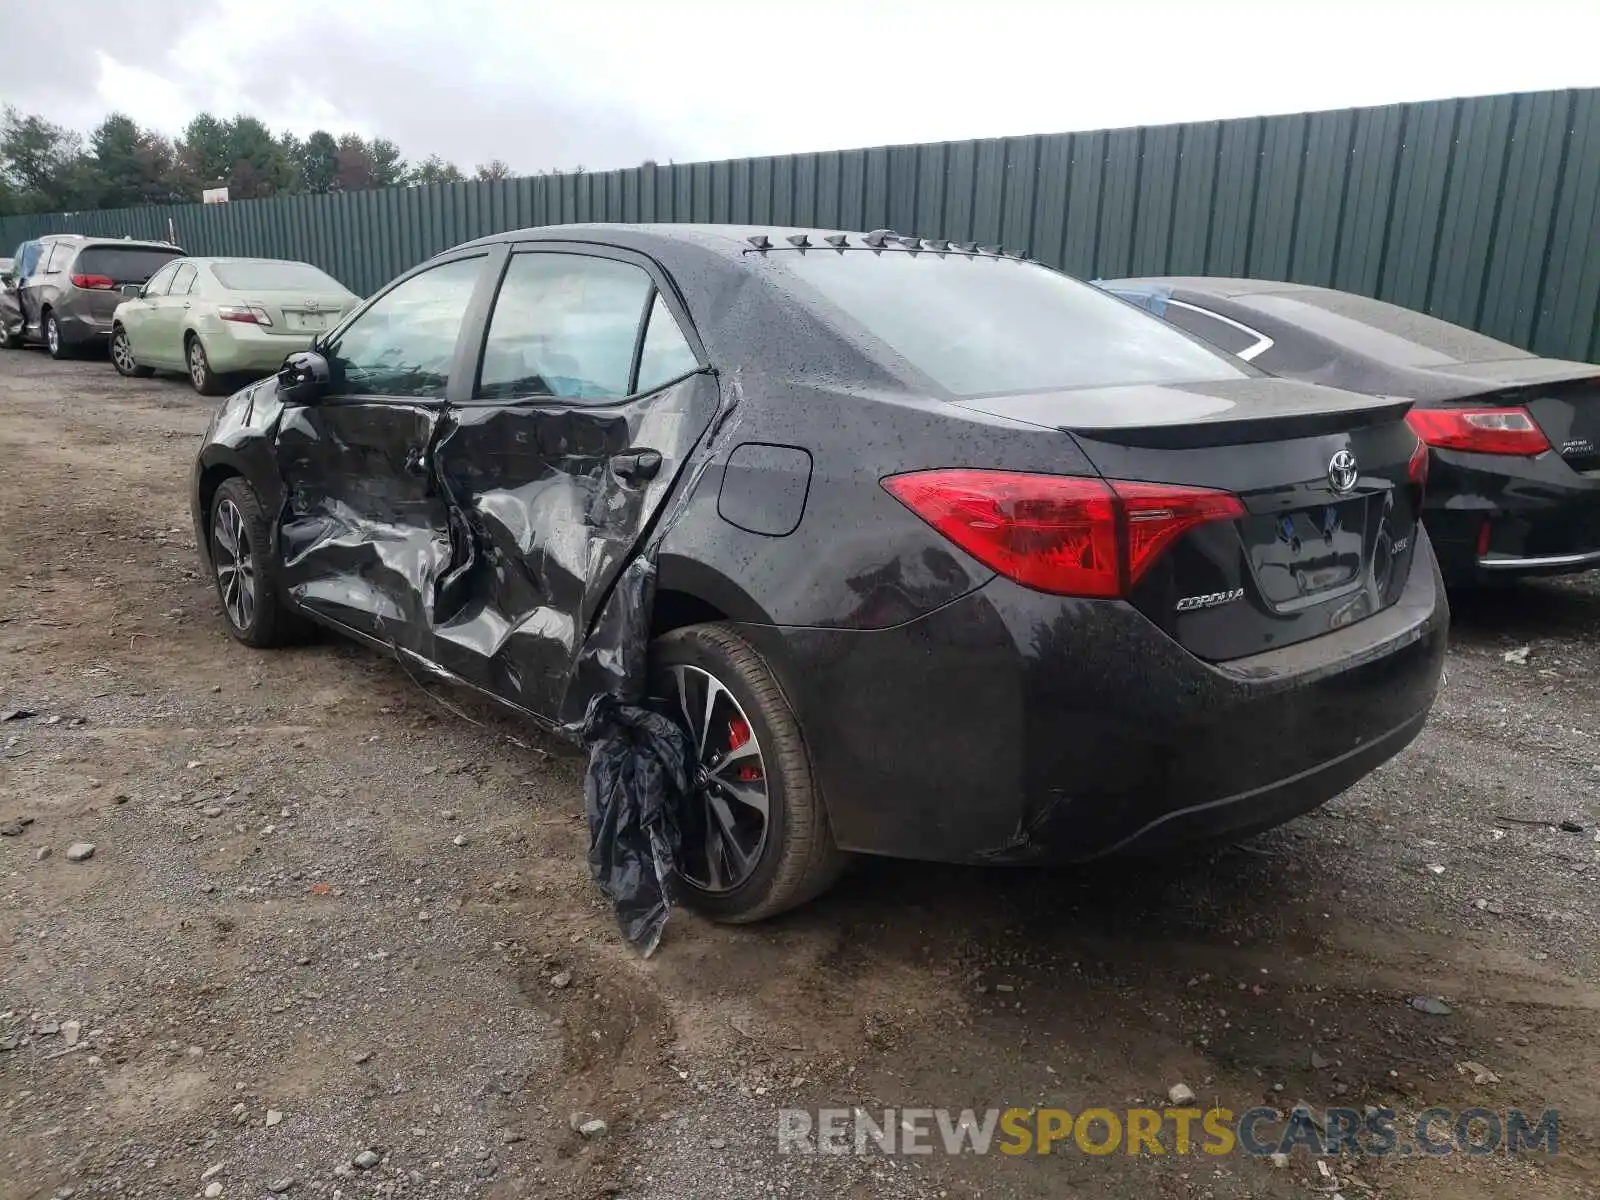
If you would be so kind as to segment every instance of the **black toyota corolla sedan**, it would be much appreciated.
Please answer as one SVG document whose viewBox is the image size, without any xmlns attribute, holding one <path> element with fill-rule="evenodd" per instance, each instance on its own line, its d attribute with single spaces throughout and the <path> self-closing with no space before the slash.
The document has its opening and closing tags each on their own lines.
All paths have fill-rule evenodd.
<svg viewBox="0 0 1600 1200">
<path fill-rule="evenodd" d="M 1355 294 L 1304 285 L 1225 278 L 1146 278 L 1103 281 L 1102 286 L 1274 375 L 1371 394 L 1413 398 L 1408 420 L 1432 451 L 1424 518 L 1447 582 L 1453 586 L 1521 576 L 1561 574 L 1600 568 L 1600 365 L 1547 359 L 1433 317 Z"/>
<path fill-rule="evenodd" d="M 698 755 L 680 865 L 690 900 L 720 919 L 753 920 L 800 903 L 831 883 L 847 852 L 969 862 L 1081 860 L 1128 848 L 1243 837 L 1324 803 L 1403 748 L 1422 728 L 1439 680 L 1449 616 L 1431 548 L 1417 518 L 1427 457 L 1398 402 L 1272 378 L 1090 285 L 989 249 L 893 235 L 683 225 L 531 228 L 462 245 L 400 276 L 272 377 L 227 399 L 208 431 L 192 476 L 195 525 L 232 634 L 249 646 L 277 645 L 314 620 L 486 694 L 551 727 L 571 723 L 596 688 L 584 666 L 639 657 L 645 699 L 683 724 Z M 653 584 L 638 645 L 615 642 L 624 583 L 645 564 Z"/>
</svg>

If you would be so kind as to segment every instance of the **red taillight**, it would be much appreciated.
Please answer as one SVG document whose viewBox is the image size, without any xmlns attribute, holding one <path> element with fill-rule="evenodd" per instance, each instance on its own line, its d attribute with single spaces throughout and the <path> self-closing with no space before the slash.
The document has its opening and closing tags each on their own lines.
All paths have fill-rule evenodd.
<svg viewBox="0 0 1600 1200">
<path fill-rule="evenodd" d="M 75 274 L 70 277 L 72 284 L 80 289 L 97 290 L 111 290 L 116 286 L 115 281 L 110 277 L 102 275 L 95 275 Z"/>
<path fill-rule="evenodd" d="M 882 485 L 916 514 L 978 560 L 1024 586 L 1051 593 L 1092 597 L 1123 596 L 1179 535 L 1200 524 L 1243 516 L 1244 508 L 1236 496 L 1208 489 L 1138 482 L 967 469 L 945 469 L 889 477 Z"/>
<path fill-rule="evenodd" d="M 1405 417 L 1413 431 L 1427 444 L 1432 447 L 1490 454 L 1535 455 L 1550 449 L 1548 439 L 1526 409 L 1518 407 L 1505 408 L 1431 409 L 1412 408 Z"/>
<path fill-rule="evenodd" d="M 269 315 L 259 306 L 245 306 L 223 305 L 218 307 L 218 316 L 224 321 L 271 326 L 272 322 Z"/>
</svg>

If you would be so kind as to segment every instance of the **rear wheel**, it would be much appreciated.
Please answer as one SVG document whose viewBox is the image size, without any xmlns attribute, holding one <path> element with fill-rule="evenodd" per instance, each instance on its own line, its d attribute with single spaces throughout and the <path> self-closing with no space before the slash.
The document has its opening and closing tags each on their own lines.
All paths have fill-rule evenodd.
<svg viewBox="0 0 1600 1200">
<path fill-rule="evenodd" d="M 61 360 L 70 357 L 70 349 L 64 341 L 59 322 L 54 313 L 47 311 L 44 315 L 44 339 L 47 350 L 52 359 Z"/>
<path fill-rule="evenodd" d="M 134 359 L 131 344 L 124 328 L 118 324 L 113 330 L 110 346 L 110 355 L 114 366 L 121 376 L 135 378 L 147 378 L 153 375 L 153 369 L 138 364 Z"/>
<path fill-rule="evenodd" d="M 724 624 L 704 624 L 673 631 L 654 642 L 651 661 L 651 696 L 687 730 L 695 757 L 691 796 L 680 820 L 683 835 L 679 864 L 685 902 L 720 921 L 755 922 L 799 905 L 821 893 L 834 882 L 847 859 L 835 846 L 799 725 L 769 668 L 754 647 Z"/>
<path fill-rule="evenodd" d="M 209 545 L 214 580 L 230 633 L 239 641 L 258 648 L 276 647 L 298 639 L 304 625 L 284 604 L 279 593 L 278 567 L 271 527 L 254 490 L 242 477 L 235 476 L 222 482 L 212 502 Z"/>
<path fill-rule="evenodd" d="M 198 336 L 191 334 L 187 340 L 186 357 L 190 381 L 195 390 L 202 396 L 216 396 L 222 394 L 224 387 L 223 383 L 213 371 L 203 345 Z"/>
</svg>

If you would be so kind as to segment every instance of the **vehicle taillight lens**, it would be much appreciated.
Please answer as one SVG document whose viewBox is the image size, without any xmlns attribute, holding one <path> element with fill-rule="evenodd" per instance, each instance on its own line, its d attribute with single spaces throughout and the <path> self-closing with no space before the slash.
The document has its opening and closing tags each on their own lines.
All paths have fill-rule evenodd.
<svg viewBox="0 0 1600 1200">
<path fill-rule="evenodd" d="M 1411 428 L 1424 442 L 1433 447 L 1490 454 L 1535 455 L 1550 449 L 1548 439 L 1524 407 L 1505 408 L 1437 409 L 1410 409 L 1406 418 Z"/>
<path fill-rule="evenodd" d="M 111 290 L 116 286 L 115 282 L 110 276 L 85 274 L 75 274 L 69 277 L 73 285 L 81 289 L 98 290 Z"/>
<path fill-rule="evenodd" d="M 272 322 L 266 311 L 258 306 L 242 306 L 224 305 L 218 307 L 218 314 L 221 320 L 231 322 L 271 326 Z"/>
<path fill-rule="evenodd" d="M 969 469 L 943 469 L 894 476 L 882 481 L 886 489 L 931 526 L 987 566 L 1025 586 L 1050 593 L 1090 597 L 1114 597 L 1124 595 L 1175 540 L 1196 525 L 1243 516 L 1243 504 L 1232 494 L 1208 489 L 1148 483 Z"/>
</svg>

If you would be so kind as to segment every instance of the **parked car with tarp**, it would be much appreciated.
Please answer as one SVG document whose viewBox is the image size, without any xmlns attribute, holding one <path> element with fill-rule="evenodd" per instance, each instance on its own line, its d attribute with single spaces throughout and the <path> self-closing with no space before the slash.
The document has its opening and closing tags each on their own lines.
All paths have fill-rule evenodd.
<svg viewBox="0 0 1600 1200">
<path fill-rule="evenodd" d="M 1101 286 L 1215 346 L 1279 377 L 1331 385 L 1376 396 L 1404 396 L 1414 401 L 1407 420 L 1430 449 L 1431 461 L 1424 519 L 1448 584 L 1471 584 L 1516 577 L 1563 574 L 1600 568 L 1600 365 L 1545 358 L 1443 320 L 1365 296 L 1308 285 L 1230 278 L 1175 277 L 1104 280 Z"/>
<path fill-rule="evenodd" d="M 124 298 L 112 314 L 110 355 L 114 367 L 125 376 L 144 377 L 158 369 L 184 372 L 200 395 L 215 395 L 227 390 L 230 377 L 274 373 L 290 353 L 308 348 L 318 335 L 333 327 L 359 298 L 323 271 L 305 262 L 273 259 L 186 257 L 169 262 L 143 285 L 124 288 Z"/>
<path fill-rule="evenodd" d="M 542 725 L 571 731 L 609 697 L 678 724 L 689 759 L 612 772 L 644 744 L 616 720 L 594 743 L 604 779 L 683 787 L 667 807 L 687 897 L 714 917 L 751 921 L 799 904 L 830 884 L 848 852 L 979 863 L 1081 860 L 1129 849 L 1239 838 L 1319 806 L 1404 748 L 1423 727 L 1441 676 L 1449 614 L 1419 513 L 1427 454 L 1404 420 L 1408 403 L 1273 378 L 1076 279 L 992 249 L 873 233 L 666 224 L 581 225 L 507 232 L 460 246 L 405 273 L 271 377 L 230 397 L 201 441 L 190 490 L 197 538 L 231 635 L 249 646 L 275 646 L 314 621 L 385 650 L 424 674 L 474 687 Z M 592 864 L 614 861 L 602 841 L 662 814 L 657 793 L 643 816 L 591 802 Z"/>
</svg>

